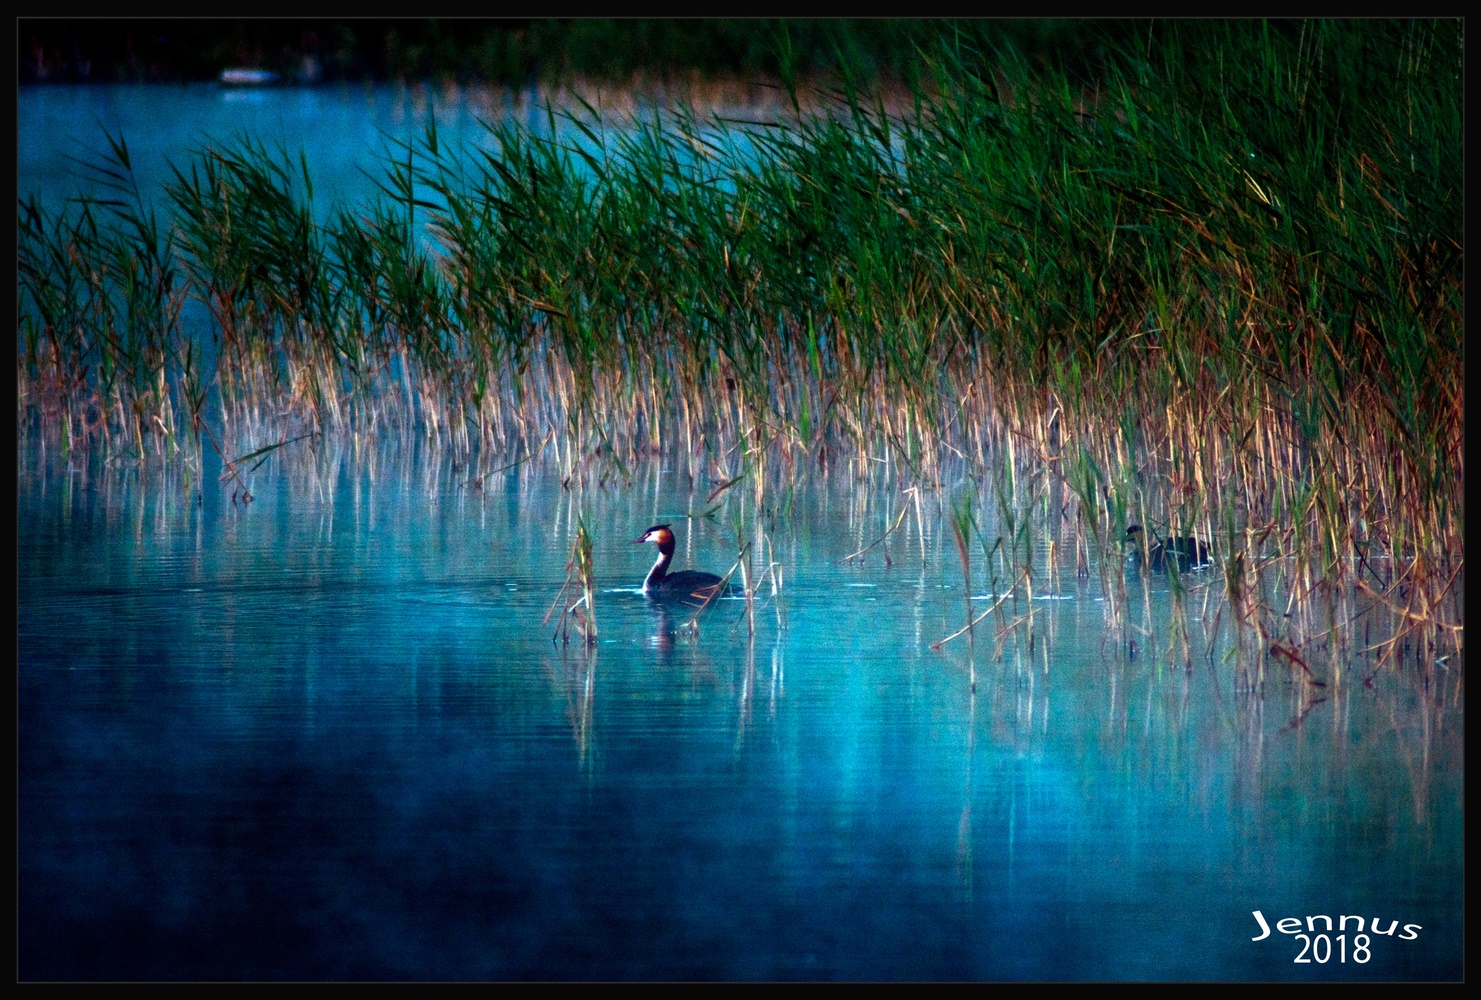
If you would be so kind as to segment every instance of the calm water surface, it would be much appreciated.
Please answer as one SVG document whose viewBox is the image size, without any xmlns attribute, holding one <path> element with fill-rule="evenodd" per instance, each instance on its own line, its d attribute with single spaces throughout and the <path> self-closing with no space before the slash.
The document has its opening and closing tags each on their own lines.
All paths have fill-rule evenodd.
<svg viewBox="0 0 1481 1000">
<path fill-rule="evenodd" d="M 296 181 L 301 162 L 307 165 L 313 184 L 312 206 L 322 222 L 333 207 L 377 195 L 374 181 L 384 177 L 387 156 L 405 161 L 405 143 L 421 143 L 433 115 L 441 149 L 456 159 L 498 148 L 486 125 L 513 121 L 536 135 L 556 134 L 570 148 L 601 156 L 601 148 L 557 112 L 552 118 L 540 103 L 545 97 L 527 92 L 450 90 L 422 85 L 339 85 L 311 88 L 229 89 L 208 83 L 183 85 L 30 85 L 18 88 L 18 197 L 37 196 L 52 211 L 78 195 L 110 196 L 78 162 L 105 163 L 109 136 L 125 138 L 138 184 L 146 200 L 165 211 L 164 185 L 173 180 L 172 165 L 188 170 L 197 150 L 248 138 L 272 151 L 285 151 Z M 775 111 L 743 107 L 716 109 L 731 120 L 770 120 Z M 621 102 L 621 111 L 650 119 L 656 105 L 646 100 Z M 732 131 L 729 136 L 743 154 L 750 146 L 745 136 Z"/>
<path fill-rule="evenodd" d="M 890 490 L 865 497 L 845 482 L 803 484 L 776 513 L 775 556 L 784 570 L 780 608 L 766 603 L 748 640 L 741 602 L 722 602 L 686 631 L 687 612 L 652 607 L 635 592 L 653 552 L 628 543 L 655 520 L 674 520 L 682 538 L 676 564 L 724 572 L 734 559 L 733 516 L 749 517 L 744 496 L 729 495 L 716 523 L 679 517 L 703 506 L 709 485 L 654 466 L 627 485 L 567 493 L 553 473 L 509 473 L 475 488 L 446 462 L 410 451 L 283 460 L 258 470 L 251 506 L 233 505 L 208 465 L 203 492 L 156 467 L 78 469 L 23 446 L 19 474 L 19 976 L 24 979 L 450 978 L 1403 979 L 1462 975 L 1462 712 L 1456 683 L 1441 692 L 1400 676 L 1317 696 L 1276 681 L 1257 699 L 1234 693 L 1231 668 L 1197 659 L 1193 671 L 1106 648 L 1096 587 L 1065 580 L 1036 603 L 1035 644 L 979 642 L 975 697 L 961 640 L 933 653 L 928 644 L 960 626 L 963 599 L 949 531 L 927 510 L 924 544 L 911 517 L 892 547 L 893 564 L 838 562 L 894 522 Z M 559 590 L 578 517 L 593 535 L 601 638 L 593 654 L 554 644 L 542 620 Z M 1354 913 L 1401 931 L 1372 938 L 1366 964 L 1347 956 L 1297 965 L 1302 943 L 1277 931 L 1261 942 L 1254 909 L 1268 919 Z"/>
</svg>

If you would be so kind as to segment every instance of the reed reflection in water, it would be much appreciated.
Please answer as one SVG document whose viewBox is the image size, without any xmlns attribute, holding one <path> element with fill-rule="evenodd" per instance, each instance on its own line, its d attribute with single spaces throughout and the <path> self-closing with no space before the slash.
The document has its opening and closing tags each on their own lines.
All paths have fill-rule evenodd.
<svg viewBox="0 0 1481 1000">
<path fill-rule="evenodd" d="M 1191 671 L 1169 621 L 1174 589 L 1165 578 L 1128 577 L 1125 620 L 1150 628 L 1134 655 L 1107 634 L 1100 579 L 1035 568 L 1033 597 L 1007 601 L 966 644 L 930 645 L 962 625 L 961 569 L 946 504 L 900 520 L 897 485 L 818 479 L 798 483 L 766 534 L 785 581 L 775 600 L 762 587 L 750 631 L 744 600 L 721 600 L 697 618 L 637 594 L 649 553 L 627 544 L 644 526 L 701 509 L 711 487 L 653 465 L 625 485 L 567 488 L 535 466 L 483 479 L 416 449 L 354 455 L 326 449 L 276 457 L 258 472 L 247 507 L 151 465 L 80 469 L 23 448 L 19 495 L 20 978 L 952 978 L 983 979 L 1446 978 L 1460 975 L 1463 687 L 1458 670 L 1386 669 L 1317 688 L 1280 660 L 1252 687 L 1233 624 L 1203 625 L 1199 577 L 1182 580 Z M 1268 916 L 1353 913 L 1423 926 L 1416 941 L 1377 937 L 1368 964 L 1295 965 L 1292 939 L 1255 942 L 1254 909 Z M 580 525 L 590 532 L 601 631 L 596 645 L 563 644 L 543 625 Z M 689 520 L 682 565 L 727 566 L 756 519 L 752 492 L 729 490 L 715 519 Z M 899 520 L 890 559 L 846 560 Z M 978 553 L 977 586 L 994 576 Z"/>
</svg>

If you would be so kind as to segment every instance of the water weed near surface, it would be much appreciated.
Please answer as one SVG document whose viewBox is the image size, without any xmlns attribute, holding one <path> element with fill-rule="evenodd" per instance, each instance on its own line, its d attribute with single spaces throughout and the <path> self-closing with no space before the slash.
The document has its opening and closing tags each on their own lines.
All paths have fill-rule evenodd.
<svg viewBox="0 0 1481 1000">
<path fill-rule="evenodd" d="M 134 191 L 125 136 L 91 169 L 118 194 L 52 213 L 29 201 L 19 209 L 18 414 L 22 433 L 102 456 L 240 457 L 300 436 L 412 436 L 446 449 L 478 474 L 538 456 L 575 482 L 630 478 L 635 464 L 661 454 L 698 479 L 747 477 L 759 500 L 803 472 L 869 478 L 882 467 L 903 486 L 952 491 L 969 481 L 1001 504 L 996 531 L 975 537 L 969 506 L 958 528 L 965 567 L 974 544 L 1007 587 L 1034 586 L 1035 545 L 1056 547 L 1049 565 L 1103 573 L 1113 622 L 1126 602 L 1120 562 L 1128 525 L 1211 542 L 1225 627 L 1247 628 L 1265 650 L 1282 644 L 1280 598 L 1335 588 L 1391 615 L 1379 656 L 1418 646 L 1445 657 L 1462 645 L 1464 443 L 1461 26 L 1427 23 L 1179 24 L 1140 47 L 1112 50 L 1091 78 L 958 34 L 923 53 L 910 100 L 887 103 L 843 79 L 820 111 L 746 122 L 686 109 L 614 123 L 595 106 L 564 111 L 583 141 L 523 124 L 491 123 L 492 152 L 448 149 L 434 121 L 373 171 L 379 196 L 316 221 L 305 160 L 245 137 L 204 143 L 179 161 L 160 215 Z M 1291 670 L 1312 667 L 1287 643 Z"/>
</svg>

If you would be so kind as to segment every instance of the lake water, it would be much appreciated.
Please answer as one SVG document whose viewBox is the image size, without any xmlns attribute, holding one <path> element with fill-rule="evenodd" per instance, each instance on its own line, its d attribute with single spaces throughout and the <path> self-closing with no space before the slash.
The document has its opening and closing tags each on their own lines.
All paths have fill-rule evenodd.
<svg viewBox="0 0 1481 1000">
<path fill-rule="evenodd" d="M 934 498 L 864 561 L 846 559 L 892 526 L 905 500 L 896 484 L 810 476 L 768 495 L 760 518 L 746 482 L 722 494 L 713 519 L 692 519 L 716 486 L 655 462 L 617 485 L 564 488 L 556 472 L 531 463 L 478 482 L 443 456 L 391 443 L 286 448 L 252 475 L 253 503 L 235 503 L 213 455 L 194 481 L 180 467 L 67 458 L 21 434 L 18 458 L 18 967 L 20 979 L 1459 979 L 1463 974 L 1463 665 L 1425 675 L 1412 666 L 1317 690 L 1272 667 L 1263 691 L 1244 692 L 1222 645 L 1206 657 L 1199 621 L 1207 580 L 1191 574 L 1192 670 L 1154 634 L 1135 657 L 1108 635 L 1099 574 L 1036 578 L 1033 623 L 996 634 L 997 617 L 936 652 L 930 645 L 963 625 L 962 576 L 950 530 Z M 213 88 L 21 88 L 19 191 L 61 201 L 59 152 L 102 141 L 93 116 L 126 133 L 147 183 L 206 133 L 303 142 L 322 197 L 354 191 L 391 130 L 419 131 L 414 98 L 385 89 L 224 93 Z M 654 553 L 629 542 L 659 520 L 680 532 L 676 567 L 725 572 L 761 523 L 783 586 L 764 586 L 751 637 L 742 601 L 724 600 L 701 613 L 651 604 L 636 591 Z M 598 642 L 561 644 L 543 621 L 561 591 L 578 523 L 593 538 Z M 1163 577 L 1129 588 L 1129 619 L 1164 624 L 1173 602 Z M 477 142 L 473 117 L 438 111 L 446 139 Z M 974 592 L 986 599 L 988 569 L 978 556 Z"/>
<path fill-rule="evenodd" d="M 78 162 L 105 163 L 109 136 L 125 139 L 141 194 L 164 209 L 163 187 L 173 179 L 172 166 L 188 169 L 193 153 L 209 144 L 219 147 L 246 135 L 270 150 L 284 150 L 296 170 L 301 151 L 313 182 L 313 208 L 322 221 L 332 207 L 377 194 L 373 179 L 383 178 L 387 157 L 405 158 L 404 144 L 423 140 L 430 115 L 434 115 L 440 144 L 460 155 L 497 148 L 485 123 L 517 122 L 537 135 L 555 135 L 568 146 L 600 154 L 584 133 L 559 114 L 549 115 L 543 103 L 550 96 L 531 92 L 459 90 L 417 85 L 339 85 L 320 88 L 229 89 L 214 84 L 22 86 L 18 91 L 18 195 L 24 199 L 35 195 L 52 211 L 78 195 L 110 196 Z M 620 99 L 601 108 L 612 119 L 634 112 L 649 120 L 662 103 Z M 717 110 L 731 120 L 772 120 L 776 109 L 734 105 Z M 742 151 L 749 147 L 745 136 L 732 130 L 732 139 Z M 581 108 L 573 109 L 587 124 L 591 120 Z"/>
<path fill-rule="evenodd" d="M 208 465 L 204 492 L 155 468 L 77 470 L 27 447 L 19 475 L 20 971 L 22 979 L 324 978 L 1403 979 L 1461 975 L 1462 721 L 1456 685 L 1428 692 L 1404 675 L 1320 693 L 1276 680 L 1258 697 L 1237 695 L 1229 668 L 1199 659 L 1194 670 L 1106 648 L 1097 584 L 1068 580 L 1040 598 L 1033 651 L 1011 636 L 999 658 L 979 639 L 974 696 L 963 639 L 933 653 L 929 644 L 961 626 L 962 590 L 949 530 L 927 508 L 925 546 L 911 516 L 894 538 L 892 561 L 840 562 L 893 522 L 888 490 L 859 495 L 851 483 L 811 482 L 795 490 L 770 537 L 783 580 L 778 609 L 767 596 L 748 639 L 742 601 L 721 601 L 687 631 L 688 610 L 654 607 L 635 592 L 653 551 L 628 544 L 652 522 L 673 520 L 682 536 L 676 564 L 724 572 L 734 560 L 733 519 L 747 523 L 746 496 L 731 497 L 715 521 L 681 519 L 705 502 L 682 475 L 653 466 L 628 485 L 566 492 L 554 474 L 509 472 L 476 488 L 446 461 L 407 451 L 285 459 L 258 470 L 251 505 L 233 504 Z M 1369 960 L 1298 964 L 1300 941 L 1277 932 L 1261 942 L 1253 910 L 1267 918 L 1360 915 L 1401 931 L 1372 938 Z M 556 643 L 543 619 L 560 590 L 577 520 L 593 536 L 599 639 L 592 653 Z"/>
</svg>

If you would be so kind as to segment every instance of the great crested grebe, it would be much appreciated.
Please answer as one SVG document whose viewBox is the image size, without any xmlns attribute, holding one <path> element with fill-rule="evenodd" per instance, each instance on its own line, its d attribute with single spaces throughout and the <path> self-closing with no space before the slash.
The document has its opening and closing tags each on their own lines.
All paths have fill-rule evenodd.
<svg viewBox="0 0 1481 1000">
<path fill-rule="evenodd" d="M 1162 571 L 1173 565 L 1180 572 L 1209 565 L 1211 561 L 1208 545 L 1195 537 L 1175 536 L 1156 541 L 1147 552 L 1146 564 L 1152 571 Z M 1132 524 L 1127 529 L 1124 541 L 1136 545 L 1132 555 L 1133 561 L 1140 567 L 1142 559 L 1143 530 L 1140 525 Z"/>
<path fill-rule="evenodd" d="M 649 528 L 632 544 L 655 543 L 659 549 L 659 557 L 644 581 L 643 592 L 649 596 L 686 597 L 692 596 L 705 599 L 718 595 L 723 581 L 716 575 L 704 572 L 688 570 L 670 574 L 668 570 L 675 550 L 675 536 L 668 524 L 659 524 Z"/>
</svg>

